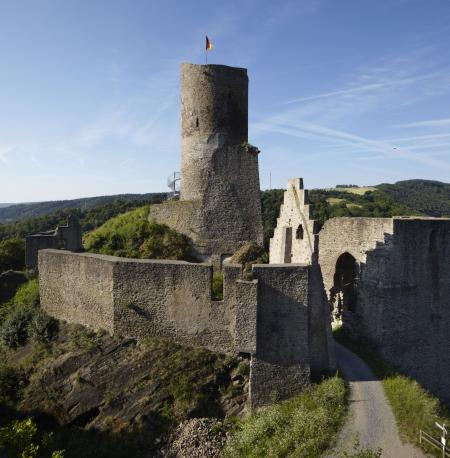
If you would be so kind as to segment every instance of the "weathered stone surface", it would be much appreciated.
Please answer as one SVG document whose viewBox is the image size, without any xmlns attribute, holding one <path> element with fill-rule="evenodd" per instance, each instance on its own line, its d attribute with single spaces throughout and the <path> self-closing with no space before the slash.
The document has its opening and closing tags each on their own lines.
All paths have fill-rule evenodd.
<svg viewBox="0 0 450 458">
<path fill-rule="evenodd" d="M 335 218 L 327 222 L 320 233 L 319 258 L 327 293 L 341 295 L 344 306 L 343 315 L 343 326 L 356 338 L 371 343 L 386 360 L 436 394 L 442 399 L 450 403 L 450 288 L 450 220 L 427 218 L 395 218 L 389 219 L 367 218 Z M 354 258 L 354 271 L 344 282 L 353 282 L 351 297 L 348 302 L 345 295 L 349 290 L 339 288 L 339 275 L 345 275 L 337 269 L 338 258 L 349 252 Z"/>
<path fill-rule="evenodd" d="M 83 251 L 82 238 L 82 231 L 77 218 L 75 216 L 69 215 L 66 226 L 59 226 L 54 230 L 26 236 L 26 246 L 25 261 L 27 268 L 34 270 L 38 268 L 38 251 L 42 249 L 47 249 L 51 248 L 56 249 L 62 249 L 76 252 Z"/>
<path fill-rule="evenodd" d="M 291 265 L 253 265 L 253 275 L 258 281 L 258 291 L 257 340 L 256 355 L 252 356 L 250 375 L 250 401 L 252 408 L 261 406 L 279 399 L 284 399 L 300 391 L 309 384 L 310 371 L 309 350 L 308 301 L 308 266 L 289 264 Z"/>
<path fill-rule="evenodd" d="M 300 177 L 288 181 L 287 189 L 284 194 L 284 199 L 280 211 L 273 237 L 270 241 L 270 247 L 269 254 L 270 264 L 299 263 L 309 264 L 317 262 L 317 246 L 318 242 L 317 229 L 317 223 L 311 217 L 311 210 L 308 200 L 307 192 L 303 187 L 303 181 Z"/>
<path fill-rule="evenodd" d="M 247 348 L 254 348 L 255 343 L 248 342 L 248 337 L 254 334 L 255 321 L 236 320 L 236 316 L 253 316 L 257 305 L 244 303 L 242 298 L 255 296 L 253 283 L 245 282 L 241 285 L 235 281 L 242 276 L 242 267 L 230 265 L 224 266 L 224 301 L 211 301 L 212 266 L 205 264 L 197 264 L 180 261 L 165 261 L 126 259 L 103 255 L 72 253 L 61 250 L 40 250 L 39 255 L 41 305 L 45 311 L 56 318 L 84 325 L 96 330 L 103 329 L 110 333 L 140 338 L 150 336 L 169 337 L 184 343 L 203 346 L 221 351 L 234 352 L 236 345 L 236 336 L 246 336 Z"/>
<path fill-rule="evenodd" d="M 191 237 L 197 254 L 211 259 L 215 266 L 220 268 L 222 259 L 230 256 L 245 242 L 252 241 L 262 244 L 263 240 L 257 149 L 248 145 L 248 79 L 246 69 L 234 68 L 221 65 L 205 65 L 181 64 L 181 88 L 182 108 L 181 201 L 177 203 L 168 202 L 151 207 L 149 218 L 168 225 Z"/>
</svg>

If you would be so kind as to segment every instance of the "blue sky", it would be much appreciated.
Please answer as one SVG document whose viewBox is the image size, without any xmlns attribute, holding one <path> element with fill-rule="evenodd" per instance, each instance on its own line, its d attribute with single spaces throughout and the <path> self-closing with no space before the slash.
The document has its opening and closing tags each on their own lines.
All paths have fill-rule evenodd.
<svg viewBox="0 0 450 458">
<path fill-rule="evenodd" d="M 284 187 L 290 177 L 303 176 L 307 187 L 329 187 L 341 183 L 372 184 L 416 178 L 450 181 L 450 0 L 310 0 L 284 1 L 238 0 L 219 1 L 85 0 L 1 0 L 0 11 L 0 202 L 51 200 L 130 192 L 140 193 L 166 190 L 166 177 L 180 166 L 179 62 L 204 63 L 204 36 L 207 32 L 214 45 L 208 62 L 248 67 L 250 82 L 249 119 L 249 141 L 261 148 L 260 163 L 261 188 L 268 188 L 270 172 L 273 187 Z"/>
</svg>

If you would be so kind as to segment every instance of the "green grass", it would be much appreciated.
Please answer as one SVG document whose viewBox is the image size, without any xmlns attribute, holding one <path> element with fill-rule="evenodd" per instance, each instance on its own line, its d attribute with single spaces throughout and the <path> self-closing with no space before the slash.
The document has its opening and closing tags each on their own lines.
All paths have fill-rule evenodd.
<svg viewBox="0 0 450 458">
<path fill-rule="evenodd" d="M 331 205 L 334 205 L 339 203 L 345 201 L 345 199 L 332 197 L 330 197 L 325 200 Z"/>
<path fill-rule="evenodd" d="M 181 234 L 165 225 L 148 221 L 149 208 L 145 206 L 133 210 L 110 219 L 97 229 L 85 234 L 84 239 L 85 250 L 95 253 L 132 258 L 156 259 L 191 260 L 192 242 L 186 235 Z"/>
<path fill-rule="evenodd" d="M 336 188 L 337 190 L 351 193 L 359 195 L 363 195 L 368 191 L 374 191 L 378 188 L 374 187 L 369 187 L 347 188 Z"/>
<path fill-rule="evenodd" d="M 224 453 L 224 458 L 249 457 L 318 457 L 333 444 L 343 422 L 346 406 L 346 390 L 344 381 L 336 376 L 311 387 L 295 397 L 284 402 L 261 409 L 237 425 L 236 430 L 226 446 Z"/>
<path fill-rule="evenodd" d="M 450 416 L 448 411 L 441 403 L 437 397 L 429 393 L 417 382 L 400 373 L 387 363 L 375 352 L 354 342 L 346 335 L 342 327 L 334 331 L 334 338 L 359 356 L 369 365 L 374 373 L 381 381 L 386 395 L 391 405 L 402 439 L 410 442 L 419 445 L 419 430 L 422 429 L 437 438 L 438 432 L 434 422 L 450 424 Z M 440 456 L 438 452 L 424 446 L 425 451 L 434 453 L 436 456 Z"/>
</svg>

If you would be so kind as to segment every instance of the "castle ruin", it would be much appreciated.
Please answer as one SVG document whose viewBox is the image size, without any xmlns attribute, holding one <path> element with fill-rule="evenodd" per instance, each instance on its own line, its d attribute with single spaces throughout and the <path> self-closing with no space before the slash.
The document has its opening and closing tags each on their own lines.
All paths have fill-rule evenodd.
<svg viewBox="0 0 450 458">
<path fill-rule="evenodd" d="M 248 240 L 262 245 L 262 230 L 258 164 L 258 149 L 248 144 L 248 79 L 246 70 L 219 65 L 181 64 L 182 115 L 181 200 L 150 206 L 149 219 L 166 224 L 192 238 L 196 253 L 203 263 L 130 259 L 50 249 L 39 250 L 39 271 L 41 306 L 54 317 L 116 334 L 135 337 L 156 336 L 230 353 L 250 354 L 250 406 L 255 407 L 292 396 L 309 384 L 312 377 L 335 371 L 330 305 L 341 309 L 344 326 L 358 338 L 375 346 L 385 358 L 447 401 L 450 390 L 450 328 L 447 323 L 450 316 L 450 220 L 425 218 L 336 218 L 329 220 L 321 230 L 312 218 L 307 194 L 301 179 L 290 179 L 270 246 L 270 264 L 253 265 L 251 282 L 243 278 L 242 266 L 226 263 L 227 258 Z M 211 300 L 212 269 L 221 269 L 224 276 L 224 298 L 220 301 Z"/>
</svg>

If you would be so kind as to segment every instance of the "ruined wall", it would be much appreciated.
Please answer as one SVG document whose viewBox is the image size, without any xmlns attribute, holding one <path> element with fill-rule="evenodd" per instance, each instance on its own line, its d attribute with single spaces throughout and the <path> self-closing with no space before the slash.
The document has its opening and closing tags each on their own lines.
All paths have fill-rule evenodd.
<svg viewBox="0 0 450 458">
<path fill-rule="evenodd" d="M 257 347 L 256 354 L 251 358 L 250 381 L 250 402 L 252 407 L 259 407 L 277 399 L 285 399 L 300 391 L 310 384 L 308 317 L 308 267 L 299 265 L 280 266 L 260 265 L 253 265 L 253 275 L 258 281 Z"/>
<path fill-rule="evenodd" d="M 111 333 L 133 337 L 157 336 L 168 337 L 187 344 L 204 346 L 217 351 L 227 352 L 253 350 L 256 344 L 249 339 L 256 333 L 256 285 L 252 282 L 236 281 L 242 277 L 241 266 L 229 265 L 224 268 L 224 301 L 211 301 L 212 266 L 205 264 L 194 264 L 178 261 L 138 260 L 91 254 L 78 254 L 57 250 L 41 250 L 39 254 L 41 305 L 50 315 L 69 322 L 82 324 L 97 330 L 104 329 Z"/>
<path fill-rule="evenodd" d="M 41 307 L 49 314 L 58 319 L 87 326 L 97 330 L 103 329 L 112 334 L 114 330 L 113 281 L 114 257 L 90 254 L 77 254 L 62 250 L 39 250 L 39 276 L 40 298 Z"/>
<path fill-rule="evenodd" d="M 319 257 L 327 291 L 332 287 L 336 261 L 340 254 L 348 252 L 354 256 L 357 262 L 356 294 L 352 310 L 343 311 L 343 326 L 356 338 L 371 343 L 386 360 L 450 404 L 450 328 L 448 324 L 450 319 L 450 220 L 426 218 L 397 218 L 380 220 L 375 218 L 355 218 L 353 223 L 347 218 L 337 218 L 327 222 L 320 234 Z"/>
<path fill-rule="evenodd" d="M 82 239 L 82 231 L 77 218 L 70 214 L 67 221 L 67 225 L 59 226 L 54 230 L 39 233 L 27 236 L 26 239 L 25 262 L 27 268 L 34 270 L 38 268 L 38 251 L 42 249 L 47 249 L 51 248 L 56 249 L 62 249 L 77 252 L 83 250 Z"/>
<path fill-rule="evenodd" d="M 358 263 L 365 263 L 367 252 L 379 246 L 388 246 L 393 233 L 393 218 L 363 218 L 341 217 L 327 220 L 324 225 L 319 234 L 319 265 L 320 263 L 325 288 L 328 294 L 333 284 L 333 278 L 335 271 L 336 263 L 340 255 L 347 252 L 353 256 Z"/>
<path fill-rule="evenodd" d="M 288 181 L 287 189 L 284 194 L 284 199 L 280 211 L 273 237 L 270 241 L 270 247 L 269 256 L 271 264 L 294 263 L 301 263 L 310 264 L 317 261 L 316 256 L 317 250 L 318 238 L 316 234 L 317 230 L 317 225 L 315 221 L 311 219 L 311 209 L 308 203 L 307 191 L 303 187 L 303 181 L 300 177 Z"/>
</svg>

